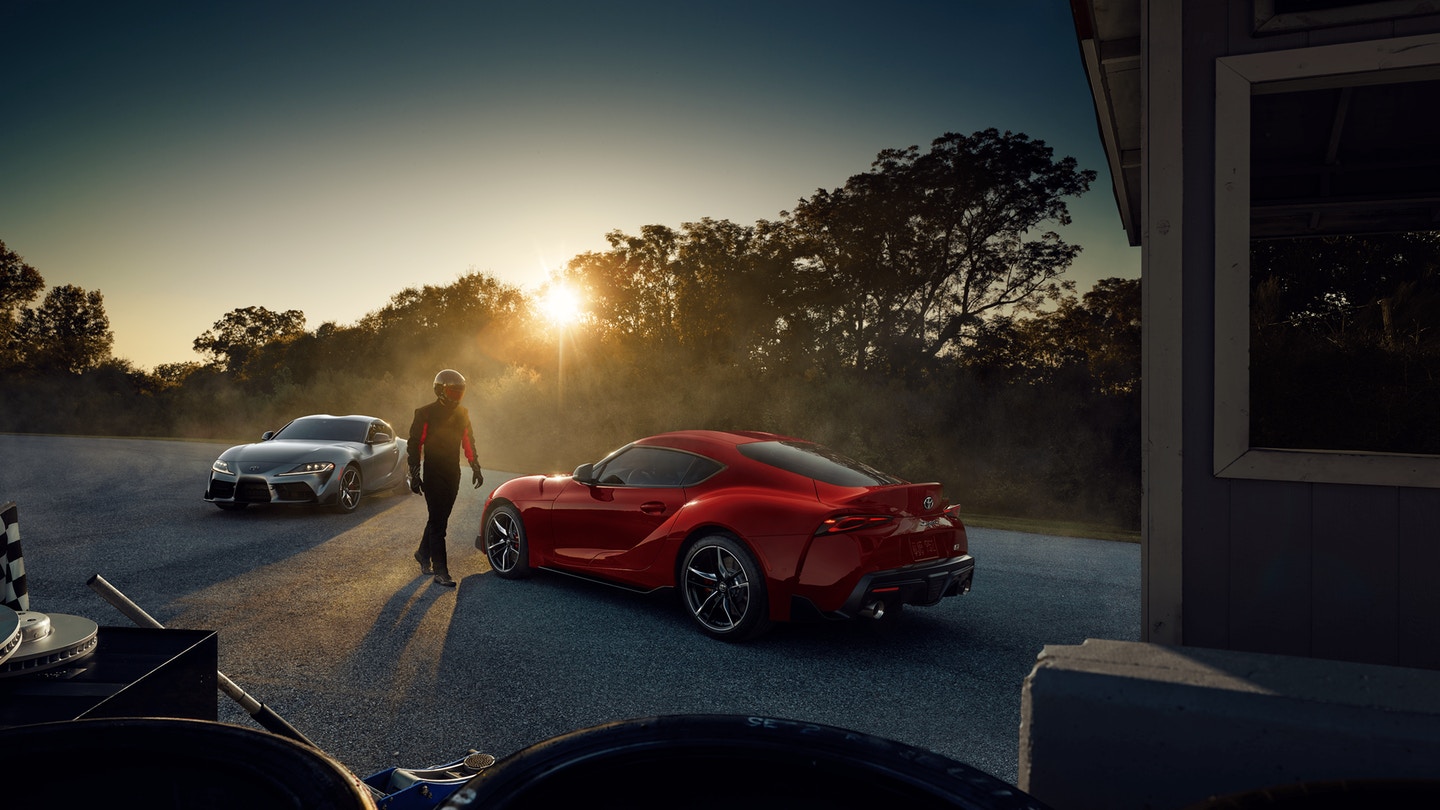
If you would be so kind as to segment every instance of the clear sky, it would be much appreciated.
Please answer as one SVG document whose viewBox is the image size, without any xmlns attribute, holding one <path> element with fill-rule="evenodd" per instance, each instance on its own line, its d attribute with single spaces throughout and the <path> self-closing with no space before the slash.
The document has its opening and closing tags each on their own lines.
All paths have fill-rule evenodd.
<svg viewBox="0 0 1440 810">
<path fill-rule="evenodd" d="M 1100 173 L 1089 194 L 1070 203 L 1076 222 L 1061 233 L 1085 250 L 1069 275 L 1083 292 L 1099 277 L 1139 275 L 1139 250 L 1128 247 L 1115 206 L 1067 0 L 743 0 L 736 2 L 553 2 L 177 0 L 5 0 L 0 18 L 0 238 L 53 284 L 101 290 L 115 337 L 114 354 L 141 367 L 198 359 L 191 342 L 233 308 L 301 309 L 311 330 L 328 321 L 350 325 L 406 287 L 447 283 L 472 270 L 530 289 L 579 252 L 606 249 L 605 233 L 715 218 L 751 225 L 868 169 L 877 152 L 992 127 L 1026 133 Z"/>
</svg>

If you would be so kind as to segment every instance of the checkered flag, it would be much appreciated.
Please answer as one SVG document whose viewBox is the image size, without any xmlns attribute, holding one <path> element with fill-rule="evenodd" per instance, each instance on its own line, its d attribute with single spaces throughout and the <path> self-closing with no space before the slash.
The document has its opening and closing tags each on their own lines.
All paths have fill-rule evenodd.
<svg viewBox="0 0 1440 810">
<path fill-rule="evenodd" d="M 29 607 L 29 597 L 19 533 L 17 503 L 11 502 L 0 508 L 0 519 L 3 519 L 4 539 L 3 571 L 3 589 L 0 589 L 0 604 L 17 611 L 27 611 Z"/>
</svg>

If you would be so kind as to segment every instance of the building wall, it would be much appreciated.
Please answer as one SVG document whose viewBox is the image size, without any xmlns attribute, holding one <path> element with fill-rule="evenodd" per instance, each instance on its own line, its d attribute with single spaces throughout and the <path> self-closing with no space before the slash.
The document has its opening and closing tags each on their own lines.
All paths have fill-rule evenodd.
<svg viewBox="0 0 1440 810">
<path fill-rule="evenodd" d="M 1424 486 L 1387 486 L 1217 477 L 1210 451 L 1215 442 L 1215 137 L 1216 59 L 1220 57 L 1440 32 L 1440 14 L 1264 36 L 1252 35 L 1252 0 L 1183 0 L 1182 23 L 1183 141 L 1184 248 L 1181 284 L 1184 322 L 1181 485 L 1183 518 L 1180 587 L 1183 644 L 1195 646 L 1440 669 L 1440 489 Z M 1174 268 L 1146 264 L 1146 275 L 1174 272 Z M 1155 223 L 1146 223 L 1146 239 L 1153 238 Z M 1151 173 L 1150 186 L 1165 182 Z"/>
</svg>

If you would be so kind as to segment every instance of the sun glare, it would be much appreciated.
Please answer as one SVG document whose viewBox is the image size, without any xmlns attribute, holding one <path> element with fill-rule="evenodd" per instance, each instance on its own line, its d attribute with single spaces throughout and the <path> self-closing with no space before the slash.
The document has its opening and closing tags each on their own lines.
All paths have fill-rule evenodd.
<svg viewBox="0 0 1440 810">
<path fill-rule="evenodd" d="M 550 289 L 542 299 L 540 303 L 541 310 L 549 321 L 559 326 L 565 326 L 577 321 L 581 313 L 579 299 L 573 291 L 563 286 L 557 286 Z"/>
</svg>

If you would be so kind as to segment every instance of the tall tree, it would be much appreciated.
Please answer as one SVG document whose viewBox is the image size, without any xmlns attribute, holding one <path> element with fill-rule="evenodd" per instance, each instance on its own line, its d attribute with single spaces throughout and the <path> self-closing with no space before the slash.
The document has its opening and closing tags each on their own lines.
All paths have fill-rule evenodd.
<svg viewBox="0 0 1440 810">
<path fill-rule="evenodd" d="M 483 273 L 472 271 L 461 276 L 449 285 L 428 285 L 418 288 L 407 288 L 393 295 L 385 306 L 366 315 L 358 324 L 361 329 L 376 334 L 382 334 L 395 328 L 414 335 L 461 330 L 476 330 L 495 318 L 514 313 L 520 307 L 521 297 L 519 290 Z"/>
<path fill-rule="evenodd" d="M 78 373 L 95 368 L 110 358 L 113 337 L 104 308 L 102 293 L 70 285 L 63 285 L 50 289 L 39 307 L 25 310 L 16 329 L 16 340 L 24 366 L 34 370 L 52 369 Z"/>
<path fill-rule="evenodd" d="M 0 240 L 0 370 L 11 368 L 20 362 L 20 348 L 15 341 L 15 330 L 19 320 L 19 312 L 39 295 L 44 286 L 43 278 L 37 270 L 25 262 L 21 256 L 8 248 L 4 242 Z"/>
<path fill-rule="evenodd" d="M 1140 381 L 1140 279 L 1105 278 L 1098 281 L 1092 290 L 1079 297 L 1065 296 L 1054 310 L 1021 316 L 999 315 L 986 319 L 965 359 L 965 368 L 981 379 L 998 379 L 1021 384 L 1049 386 L 1061 378 L 1085 381 L 1090 399 L 1111 396 L 1123 397 L 1138 392 Z"/>
<path fill-rule="evenodd" d="M 729 365 L 753 359 L 757 351 L 773 334 L 777 319 L 777 278 L 756 242 L 758 236 L 756 227 L 738 225 L 732 221 L 704 218 L 698 222 L 685 223 L 682 227 L 683 238 L 677 249 L 677 262 L 681 275 L 678 291 L 676 321 L 681 333 L 682 342 L 697 358 Z"/>
<path fill-rule="evenodd" d="M 256 349 L 274 340 L 297 336 L 304 333 L 305 317 L 300 310 L 272 311 L 262 306 L 233 309 L 193 341 L 193 347 L 196 352 L 209 357 L 211 363 L 229 371 L 242 373 L 250 354 Z"/>
<path fill-rule="evenodd" d="M 1139 391 L 1141 367 L 1141 279 L 1106 278 L 1098 280 L 1092 290 L 1083 294 L 1079 307 L 1067 307 L 1069 340 L 1082 348 L 1091 377 L 1101 394 L 1125 394 Z"/>
<path fill-rule="evenodd" d="M 574 257 L 567 266 L 564 279 L 583 299 L 603 338 L 635 343 L 654 349 L 663 349 L 677 344 L 679 339 L 675 326 L 680 272 L 676 265 L 680 234 L 672 228 L 659 225 L 644 225 L 637 237 L 616 230 L 605 234 L 612 249 L 604 252 L 588 252 Z"/>
<path fill-rule="evenodd" d="M 1031 310 L 1072 290 L 1073 283 L 1060 279 L 1080 250 L 1046 227 L 1070 224 L 1065 198 L 1087 192 L 1096 172 L 1078 169 L 1074 157 L 1056 159 L 1050 146 L 1021 134 L 988 129 L 969 136 L 949 133 L 935 140 L 925 154 L 917 148 L 882 150 L 868 173 L 854 176 L 843 187 L 801 200 L 786 221 L 793 231 L 792 289 L 799 294 L 789 320 L 810 322 L 809 330 L 856 367 L 882 363 L 898 366 L 962 350 L 987 313 Z"/>
<path fill-rule="evenodd" d="M 697 360 L 731 363 L 744 358 L 763 333 L 773 329 L 774 317 L 767 303 L 767 280 L 757 269 L 757 254 L 751 249 L 755 229 L 725 220 L 705 219 L 684 223 L 679 231 L 662 225 L 645 225 L 638 236 L 616 231 L 606 234 L 612 250 L 582 254 L 571 261 L 563 278 L 586 302 L 587 312 L 605 337 L 632 344 L 646 352 L 680 350 Z"/>
</svg>

